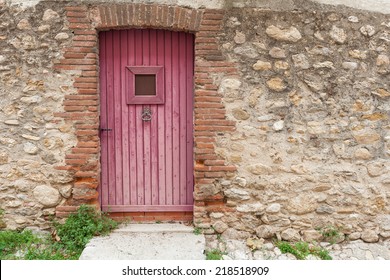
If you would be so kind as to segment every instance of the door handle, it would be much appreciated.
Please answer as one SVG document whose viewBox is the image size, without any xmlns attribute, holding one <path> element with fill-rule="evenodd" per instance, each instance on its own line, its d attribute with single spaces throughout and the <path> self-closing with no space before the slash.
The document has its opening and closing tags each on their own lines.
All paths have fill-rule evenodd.
<svg viewBox="0 0 390 280">
<path fill-rule="evenodd" d="M 152 112 L 150 108 L 151 107 L 145 107 L 142 112 L 141 117 L 143 121 L 151 121 L 152 117 Z"/>
<path fill-rule="evenodd" d="M 100 128 L 100 131 L 105 132 L 112 131 L 112 129 L 110 128 Z"/>
</svg>

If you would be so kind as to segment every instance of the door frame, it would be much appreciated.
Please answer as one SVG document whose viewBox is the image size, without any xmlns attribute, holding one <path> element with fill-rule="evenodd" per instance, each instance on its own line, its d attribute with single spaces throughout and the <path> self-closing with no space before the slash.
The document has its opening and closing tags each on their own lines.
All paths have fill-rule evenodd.
<svg viewBox="0 0 390 280">
<path fill-rule="evenodd" d="M 57 61 L 54 67 L 55 71 L 70 73 L 74 78 L 73 93 L 65 96 L 63 112 L 54 114 L 58 121 L 66 123 L 74 129 L 77 140 L 76 145 L 67 152 L 63 165 L 57 166 L 57 169 L 71 172 L 73 189 L 71 197 L 56 207 L 56 215 L 61 217 L 73 212 L 82 204 L 94 205 L 100 210 L 99 196 L 100 174 L 99 102 L 98 32 L 112 29 L 145 28 L 164 29 L 169 30 L 195 33 L 195 44 L 194 141 L 194 224 L 208 224 L 210 212 L 231 212 L 236 210 L 226 205 L 223 192 L 217 186 L 220 179 L 233 177 L 237 168 L 215 152 L 216 138 L 235 130 L 235 122 L 226 119 L 226 111 L 222 101 L 222 96 L 218 93 L 219 79 L 214 79 L 213 74 L 225 76 L 238 76 L 237 66 L 225 58 L 221 50 L 218 35 L 224 23 L 225 10 L 205 9 L 194 9 L 185 7 L 156 4 L 113 3 L 101 4 L 92 4 L 86 5 L 71 5 L 65 7 L 69 28 L 74 34 L 63 47 L 64 58 Z"/>
</svg>

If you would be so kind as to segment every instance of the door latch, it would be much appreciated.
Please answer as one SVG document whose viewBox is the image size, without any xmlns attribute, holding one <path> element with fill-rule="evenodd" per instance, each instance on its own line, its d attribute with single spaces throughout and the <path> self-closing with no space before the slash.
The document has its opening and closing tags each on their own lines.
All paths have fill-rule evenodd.
<svg viewBox="0 0 390 280">
<path fill-rule="evenodd" d="M 112 131 L 112 129 L 110 128 L 100 128 L 100 131 L 105 132 Z"/>
<path fill-rule="evenodd" d="M 152 117 L 152 112 L 150 107 L 144 107 L 142 112 L 141 117 L 143 121 L 151 121 Z"/>
</svg>

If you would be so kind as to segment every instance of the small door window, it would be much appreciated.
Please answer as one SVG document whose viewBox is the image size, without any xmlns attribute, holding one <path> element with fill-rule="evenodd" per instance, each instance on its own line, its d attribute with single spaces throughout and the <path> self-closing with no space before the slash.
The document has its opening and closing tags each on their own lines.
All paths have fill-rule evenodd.
<svg viewBox="0 0 390 280">
<path fill-rule="evenodd" d="M 164 70 L 162 66 L 127 66 L 126 84 L 127 104 L 164 104 Z"/>
<path fill-rule="evenodd" d="M 135 74 L 135 95 L 138 96 L 155 96 L 156 94 L 156 75 L 152 74 Z"/>
</svg>

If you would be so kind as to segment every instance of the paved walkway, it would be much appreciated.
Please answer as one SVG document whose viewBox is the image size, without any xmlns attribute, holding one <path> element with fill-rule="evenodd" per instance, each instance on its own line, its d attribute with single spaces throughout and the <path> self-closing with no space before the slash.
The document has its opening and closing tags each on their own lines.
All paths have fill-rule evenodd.
<svg viewBox="0 0 390 280">
<path fill-rule="evenodd" d="M 133 224 L 121 225 L 118 229 L 113 231 L 110 235 L 93 238 L 87 245 L 80 257 L 81 260 L 200 260 L 205 259 L 204 251 L 205 245 L 205 239 L 203 235 L 195 235 L 192 227 L 176 223 L 174 224 Z"/>
</svg>

